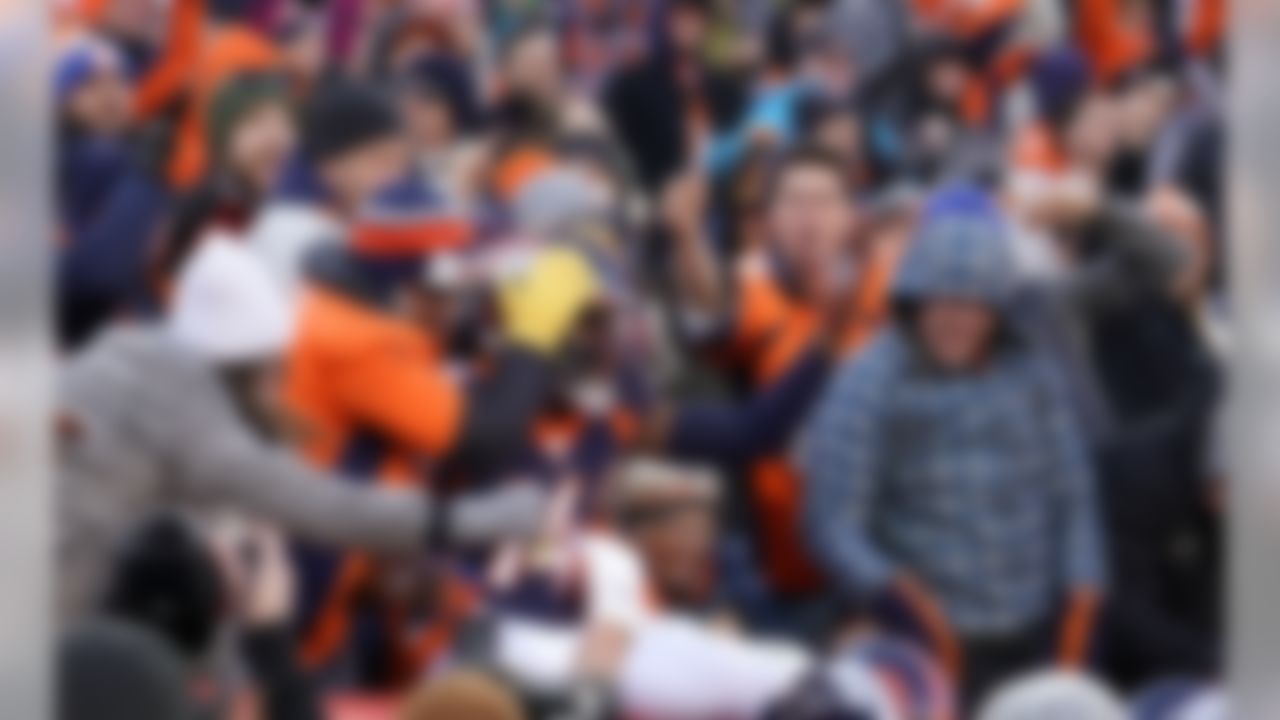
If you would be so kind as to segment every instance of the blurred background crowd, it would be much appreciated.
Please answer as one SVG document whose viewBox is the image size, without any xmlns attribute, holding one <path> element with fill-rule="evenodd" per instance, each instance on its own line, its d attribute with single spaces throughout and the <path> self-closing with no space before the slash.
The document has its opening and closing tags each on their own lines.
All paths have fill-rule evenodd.
<svg viewBox="0 0 1280 720">
<path fill-rule="evenodd" d="M 52 100 L 56 107 L 57 589 L 60 718 L 79 719 L 727 720 L 945 720 L 949 718 L 1227 718 L 1220 691 L 1224 439 L 1217 417 L 1225 353 L 1222 176 L 1225 0 L 54 0 Z"/>
</svg>

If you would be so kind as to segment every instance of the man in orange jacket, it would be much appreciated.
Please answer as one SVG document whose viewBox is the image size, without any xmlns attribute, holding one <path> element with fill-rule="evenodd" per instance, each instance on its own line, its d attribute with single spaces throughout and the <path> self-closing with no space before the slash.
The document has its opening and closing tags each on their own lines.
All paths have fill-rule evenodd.
<svg viewBox="0 0 1280 720">
<path fill-rule="evenodd" d="M 362 252 L 360 244 L 320 244 L 309 254 L 298 335 L 291 350 L 287 373 L 289 398 L 304 428 L 304 452 L 314 462 L 352 477 L 377 477 L 384 483 L 403 485 L 421 482 L 427 470 L 447 461 L 452 468 L 465 467 L 469 475 L 485 475 L 523 446 L 551 379 L 551 358 L 597 289 L 592 271 L 580 255 L 564 248 L 544 250 L 534 256 L 525 271 L 498 289 L 504 342 L 486 375 L 466 385 L 450 370 L 437 336 L 419 322 L 425 301 L 418 283 L 423 274 L 423 256 L 416 250 L 400 256 Z M 302 550 L 304 659 L 315 668 L 339 656 L 350 638 L 357 601 L 374 577 L 374 569 L 365 557 Z"/>
<path fill-rule="evenodd" d="M 888 245 L 871 247 L 856 265 L 852 251 L 855 222 L 846 169 L 838 159 L 816 148 L 801 148 L 792 152 L 775 171 L 767 211 L 769 238 L 765 247 L 741 257 L 730 281 L 733 308 L 715 307 L 712 323 L 704 323 L 699 341 L 716 351 L 716 355 L 741 374 L 752 393 L 762 393 L 817 350 L 844 356 L 855 351 L 877 330 L 884 316 L 888 282 L 896 264 L 896 250 Z M 810 596 L 823 585 L 799 534 L 800 496 L 799 479 L 788 460 L 779 454 L 757 459 L 750 472 L 751 515 L 758 529 L 753 539 L 768 586 L 773 592 L 794 598 Z M 678 234 L 691 234 L 697 230 L 672 228 Z M 679 244 L 697 241 L 684 237 Z"/>
</svg>

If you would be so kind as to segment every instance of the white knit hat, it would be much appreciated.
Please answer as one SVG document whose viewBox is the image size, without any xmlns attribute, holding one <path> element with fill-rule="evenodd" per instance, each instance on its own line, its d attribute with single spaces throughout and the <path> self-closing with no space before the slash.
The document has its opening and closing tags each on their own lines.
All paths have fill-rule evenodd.
<svg viewBox="0 0 1280 720">
<path fill-rule="evenodd" d="M 234 363 L 265 359 L 280 355 L 291 341 L 294 322 L 293 307 L 261 262 L 243 243 L 222 233 L 214 233 L 203 240 L 193 256 L 187 261 L 180 272 L 167 324 L 174 336 L 209 360 L 218 363 Z"/>
</svg>

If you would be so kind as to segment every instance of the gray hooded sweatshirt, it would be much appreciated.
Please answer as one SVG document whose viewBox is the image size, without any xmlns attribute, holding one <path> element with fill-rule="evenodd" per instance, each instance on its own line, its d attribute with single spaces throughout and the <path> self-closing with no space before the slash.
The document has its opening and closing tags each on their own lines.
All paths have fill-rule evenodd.
<svg viewBox="0 0 1280 720">
<path fill-rule="evenodd" d="M 378 550 L 408 550 L 423 545 L 430 501 L 422 492 L 372 489 L 341 482 L 308 466 L 282 448 L 274 448 L 257 438 L 240 418 L 211 366 L 158 327 L 128 326 L 109 329 L 91 347 L 71 361 L 60 376 L 59 399 L 57 592 L 62 620 L 74 619 L 94 607 L 109 576 L 116 552 L 131 531 L 156 514 L 172 512 L 197 519 L 225 506 L 278 523 L 289 533 L 313 541 Z"/>
</svg>

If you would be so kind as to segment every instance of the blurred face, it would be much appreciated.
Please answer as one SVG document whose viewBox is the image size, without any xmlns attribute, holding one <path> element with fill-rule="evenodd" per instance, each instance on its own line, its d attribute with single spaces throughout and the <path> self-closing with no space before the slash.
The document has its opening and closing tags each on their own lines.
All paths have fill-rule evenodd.
<svg viewBox="0 0 1280 720">
<path fill-rule="evenodd" d="M 631 533 L 630 537 L 664 597 L 675 600 L 697 601 L 708 588 L 708 571 L 711 566 L 717 527 L 714 510 L 710 505 L 692 501 L 684 506 L 668 508 L 659 518 L 652 519 Z"/>
<path fill-rule="evenodd" d="M 285 72 L 297 88 L 309 88 L 323 72 L 326 59 L 325 38 L 322 25 L 317 24 L 305 28 L 281 47 L 281 60 Z"/>
<path fill-rule="evenodd" d="M 405 119 L 410 141 L 416 147 L 425 150 L 437 149 L 448 145 L 453 139 L 455 130 L 452 115 L 445 103 L 434 97 L 414 96 L 405 97 L 402 103 L 402 114 Z"/>
<path fill-rule="evenodd" d="M 164 38 L 168 12 L 169 0 L 108 0 L 102 20 L 103 27 L 111 34 L 130 40 L 149 44 L 158 43 Z"/>
<path fill-rule="evenodd" d="M 320 170 L 323 180 L 347 209 L 354 209 L 368 201 L 378 192 L 402 177 L 407 170 L 409 162 L 409 149 L 404 139 L 397 135 L 355 148 L 322 164 Z"/>
<path fill-rule="evenodd" d="M 231 134 L 227 150 L 230 166 L 260 194 L 266 194 L 274 187 L 286 162 L 296 145 L 296 128 L 292 117 L 284 105 L 277 103 L 268 103 L 257 107 L 239 122 Z"/>
<path fill-rule="evenodd" d="M 1176 87 L 1171 79 L 1157 76 L 1142 80 L 1115 99 L 1116 110 L 1115 114 L 1119 133 L 1123 141 L 1130 146 L 1145 146 L 1151 142 L 1161 125 L 1169 115 L 1176 100 Z"/>
<path fill-rule="evenodd" d="M 1065 128 L 1065 142 L 1067 155 L 1076 166 L 1088 169 L 1097 169 L 1105 166 L 1114 153 L 1117 140 L 1117 130 L 1115 120 L 1115 109 L 1111 101 L 1100 93 L 1091 93 L 1083 101 Z"/>
<path fill-rule="evenodd" d="M 685 7 L 675 7 L 668 18 L 668 28 L 675 51 L 682 53 L 694 53 L 700 50 L 707 34 L 707 19 L 701 12 Z"/>
<path fill-rule="evenodd" d="M 844 180 L 834 169 L 816 162 L 789 166 L 778 181 L 769 211 L 769 227 L 771 242 L 785 264 L 806 280 L 812 280 L 841 264 L 841 258 L 850 237 L 853 223 L 853 212 L 845 191 Z"/>
<path fill-rule="evenodd" d="M 803 77 L 814 83 L 830 97 L 842 97 L 850 91 L 854 83 L 854 70 L 845 52 L 837 47 L 826 47 L 814 52 L 806 52 L 801 59 L 800 72 Z"/>
<path fill-rule="evenodd" d="M 839 112 L 824 120 L 816 129 L 813 142 L 827 151 L 841 158 L 851 167 L 856 164 L 861 154 L 862 140 L 862 131 L 857 116 L 848 112 Z"/>
<path fill-rule="evenodd" d="M 507 80 L 512 91 L 518 94 L 522 93 L 546 103 L 553 103 L 559 98 L 561 91 L 561 66 L 555 38 L 551 33 L 539 32 L 525 37 L 511 50 L 506 69 Z"/>
<path fill-rule="evenodd" d="M 927 76 L 928 87 L 931 95 L 936 99 L 950 104 L 958 102 L 968 83 L 969 71 L 959 59 L 947 57 L 936 61 L 930 66 Z"/>
<path fill-rule="evenodd" d="M 788 21 L 788 27 L 789 35 L 798 47 L 803 47 L 807 40 L 821 31 L 824 20 L 823 12 L 811 6 L 806 6 L 792 12 Z"/>
<path fill-rule="evenodd" d="M 960 372 L 976 369 L 985 361 L 990 351 L 996 327 L 996 315 L 986 304 L 972 299 L 931 299 L 921 305 L 918 320 L 919 341 L 931 361 L 947 372 Z"/>
<path fill-rule="evenodd" d="M 67 111 L 77 126 L 97 135 L 116 135 L 126 131 L 132 118 L 132 91 L 121 70 L 114 68 L 107 68 L 98 72 L 68 97 Z"/>
</svg>

